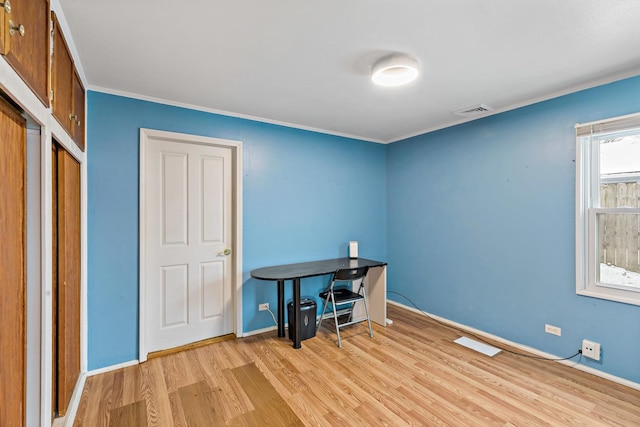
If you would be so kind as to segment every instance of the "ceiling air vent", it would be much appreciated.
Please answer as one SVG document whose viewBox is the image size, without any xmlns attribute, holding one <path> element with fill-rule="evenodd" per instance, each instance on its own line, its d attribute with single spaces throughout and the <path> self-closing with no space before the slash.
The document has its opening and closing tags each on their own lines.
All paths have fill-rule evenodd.
<svg viewBox="0 0 640 427">
<path fill-rule="evenodd" d="M 454 112 L 456 115 L 464 117 L 470 117 L 483 114 L 487 112 L 493 111 L 494 109 L 484 104 L 479 104 L 474 106 L 462 109 Z"/>
</svg>

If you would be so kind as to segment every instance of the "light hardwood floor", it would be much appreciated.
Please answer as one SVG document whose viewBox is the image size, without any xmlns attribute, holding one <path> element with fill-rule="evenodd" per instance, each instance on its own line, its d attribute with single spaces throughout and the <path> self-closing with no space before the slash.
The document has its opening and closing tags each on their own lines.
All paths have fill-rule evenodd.
<svg viewBox="0 0 640 427">
<path fill-rule="evenodd" d="M 303 341 L 302 349 L 294 351 L 288 339 L 276 337 L 276 332 L 220 343 L 150 360 L 142 364 L 87 378 L 76 419 L 75 426 L 187 426 L 244 425 L 375 426 L 380 425 L 515 426 L 598 426 L 603 425 L 640 426 L 640 392 L 557 363 L 529 359 L 504 352 L 492 358 L 462 347 L 451 341 L 463 334 L 409 311 L 389 305 L 389 316 L 395 322 L 388 328 L 374 326 L 374 340 L 369 337 L 364 323 L 343 329 L 343 349 L 336 348 L 334 334 L 323 327 L 315 338 Z"/>
</svg>

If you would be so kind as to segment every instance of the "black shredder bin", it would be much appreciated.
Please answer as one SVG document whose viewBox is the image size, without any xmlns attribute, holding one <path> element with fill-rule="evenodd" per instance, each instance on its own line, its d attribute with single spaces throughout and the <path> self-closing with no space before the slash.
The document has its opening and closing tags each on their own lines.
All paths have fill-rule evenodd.
<svg viewBox="0 0 640 427">
<path fill-rule="evenodd" d="M 301 320 L 300 330 L 301 334 L 300 339 L 303 340 L 314 337 L 316 333 L 316 318 L 317 304 L 313 298 L 302 298 L 300 304 L 300 322 Z M 290 301 L 287 306 L 288 308 L 288 331 L 289 339 L 293 340 L 293 301 Z"/>
</svg>

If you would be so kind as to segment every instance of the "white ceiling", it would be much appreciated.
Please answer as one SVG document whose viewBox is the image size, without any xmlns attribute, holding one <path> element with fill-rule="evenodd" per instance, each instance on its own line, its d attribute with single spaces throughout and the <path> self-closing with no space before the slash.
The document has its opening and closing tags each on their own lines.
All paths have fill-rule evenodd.
<svg viewBox="0 0 640 427">
<path fill-rule="evenodd" d="M 385 143 L 464 121 L 452 111 L 483 103 L 501 111 L 604 82 L 640 74 L 640 0 L 235 0 L 59 0 L 90 89 L 121 93 L 245 117 Z M 403 88 L 383 88 L 372 85 L 368 72 L 375 61 L 390 52 L 404 52 L 420 60 L 422 73 L 417 81 Z"/>
</svg>

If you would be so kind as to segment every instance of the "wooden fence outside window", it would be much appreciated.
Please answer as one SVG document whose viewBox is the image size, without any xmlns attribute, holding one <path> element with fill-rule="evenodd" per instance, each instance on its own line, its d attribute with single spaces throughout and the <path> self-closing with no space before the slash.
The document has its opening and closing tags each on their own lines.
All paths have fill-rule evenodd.
<svg viewBox="0 0 640 427">
<path fill-rule="evenodd" d="M 600 262 L 620 267 L 632 272 L 640 273 L 640 214 L 605 214 L 600 216 L 598 225 L 600 248 Z M 600 207 L 604 208 L 627 207 L 640 207 L 640 181 L 626 182 L 608 183 L 600 185 Z"/>
</svg>

